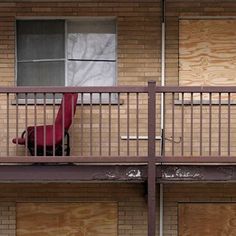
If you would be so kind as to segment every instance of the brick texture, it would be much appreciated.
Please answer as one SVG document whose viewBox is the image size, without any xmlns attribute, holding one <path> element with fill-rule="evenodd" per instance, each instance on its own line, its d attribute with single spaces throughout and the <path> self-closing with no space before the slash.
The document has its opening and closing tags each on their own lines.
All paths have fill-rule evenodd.
<svg viewBox="0 0 236 236">
<path fill-rule="evenodd" d="M 3 236 L 15 236 L 16 223 L 15 214 L 16 214 L 15 207 L 15 203 L 11 202 L 0 202 L 0 235 Z"/>
<path fill-rule="evenodd" d="M 145 196 L 145 188 L 143 184 L 125 184 L 119 183 L 121 184 L 0 184 L 0 188 L 5 190 L 0 192 L 0 236 L 15 236 L 16 222 L 15 216 L 16 212 L 16 207 L 15 209 L 16 202 L 105 202 L 118 202 L 118 236 L 140 236 L 147 235 L 147 204 Z"/>
<path fill-rule="evenodd" d="M 126 0 L 119 1 L 109 0 L 95 1 L 89 1 L 40 2 L 22 1 L 0 2 L 0 86 L 11 86 L 15 84 L 15 19 L 26 17 L 31 18 L 101 16 L 113 16 L 117 17 L 118 59 L 118 85 L 146 85 L 147 81 L 153 79 L 160 82 L 160 42 L 161 38 L 160 23 L 160 1 L 154 0 L 136 0 L 132 1 Z M 15 203 L 21 201 L 46 201 L 117 201 L 119 208 L 118 231 L 120 236 L 140 236 L 147 235 L 147 206 L 144 196 L 144 186 L 140 184 L 6 184 L 0 184 L 0 236 L 15 236 Z M 179 17 L 190 16 L 236 16 L 236 2 L 229 0 L 166 0 L 166 79 L 167 85 L 178 85 L 178 23 Z M 236 201 L 235 184 L 166 184 L 164 188 L 165 207 L 164 214 L 164 236 L 178 236 L 178 219 L 177 214 L 178 202 L 192 202 L 196 201 L 211 202 L 217 201 L 228 202 Z M 6 117 L 2 112 L 0 116 L 1 141 L 1 155 L 5 155 Z M 10 127 L 10 138 L 15 136 L 15 121 L 16 117 L 15 106 L 11 106 Z M 171 136 L 171 110 L 168 108 L 166 116 L 167 120 L 166 124 L 170 129 L 166 131 L 166 136 Z M 200 123 L 195 122 L 195 151 L 198 152 L 199 128 Z M 140 125 L 144 136 L 146 131 L 146 114 L 144 108 Z M 23 131 L 25 118 L 22 107 L 19 112 L 19 126 Z M 177 111 L 175 124 L 179 133 L 175 133 L 177 138 L 180 133 L 180 109 Z M 75 121 L 75 128 L 80 128 L 80 114 L 77 114 Z M 89 108 L 84 108 L 84 119 L 89 120 Z M 127 116 L 125 107 L 123 106 L 121 112 L 124 123 Z M 189 124 L 189 117 L 190 111 L 185 109 L 186 124 Z M 29 120 L 34 118 L 32 106 L 29 110 Z M 131 113 L 135 118 L 135 102 L 132 103 Z M 39 107 L 38 114 L 39 123 L 43 118 L 42 112 Z M 1 107 L 6 108 L 6 102 L 1 98 Z M 112 108 L 113 118 L 115 123 L 116 108 Z M 122 126 L 122 134 L 126 134 L 125 122 Z M 108 117 L 104 121 L 104 126 L 107 130 Z M 87 122 L 85 133 L 89 134 L 89 126 Z M 214 129 L 217 130 L 217 120 L 214 119 Z M 132 121 L 131 127 L 132 133 L 136 129 Z M 217 147 L 217 135 L 212 142 Z M 89 138 L 85 136 L 84 149 Z M 15 155 L 15 150 L 12 145 L 11 154 Z M 108 108 L 104 108 L 104 114 L 108 114 Z M 114 151 L 117 143 L 113 141 Z M 235 130 L 236 126 L 232 124 L 232 130 Z M 107 145 L 107 139 L 104 139 L 104 145 Z M 171 150 L 171 146 L 167 147 L 167 152 Z M 215 118 L 218 110 L 214 110 Z M 130 150 L 135 152 L 135 146 Z M 142 100 L 144 107 L 146 100 Z M 112 138 L 116 139 L 116 132 Z M 94 153 L 98 150 L 95 146 Z M 52 111 L 48 111 L 49 116 Z M 78 146 L 78 151 L 82 146 Z M 124 105 L 126 100 L 124 96 Z M 130 99 L 134 101 L 135 97 Z"/>
<path fill-rule="evenodd" d="M 128 184 L 118 183 L 116 184 L 0 184 L 1 189 L 5 189 L 0 194 L 0 236 L 15 236 L 16 226 L 16 210 L 15 206 L 16 202 L 101 202 L 118 202 L 118 236 L 135 236 L 133 235 L 143 236 L 147 235 L 147 204 L 145 196 L 145 188 L 143 184 Z M 220 184 L 206 184 L 200 183 L 176 184 L 164 184 L 164 236 L 178 236 L 178 203 L 189 202 L 235 202 L 236 196 L 235 184 Z M 157 236 L 158 234 L 158 219 L 157 220 Z M 159 213 L 157 207 L 157 219 Z M 157 200 L 158 202 L 158 193 Z"/>
</svg>

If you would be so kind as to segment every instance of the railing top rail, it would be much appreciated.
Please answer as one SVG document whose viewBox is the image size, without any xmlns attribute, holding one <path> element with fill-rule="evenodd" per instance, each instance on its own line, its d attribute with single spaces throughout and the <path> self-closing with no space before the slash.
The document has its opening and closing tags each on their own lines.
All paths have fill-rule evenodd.
<svg viewBox="0 0 236 236">
<path fill-rule="evenodd" d="M 0 87 L 0 93 L 148 93 L 148 86 L 94 86 L 74 87 L 52 86 L 47 87 L 39 86 L 17 86 L 19 87 L 13 86 L 15 87 Z M 236 93 L 236 86 L 156 86 L 156 93 Z"/>
<path fill-rule="evenodd" d="M 147 86 L 105 86 L 85 87 L 69 87 L 55 86 L 57 87 L 52 86 L 48 87 L 36 86 L 20 86 L 18 87 L 0 87 L 0 93 L 145 93 L 149 92 Z"/>
<path fill-rule="evenodd" d="M 156 89 L 156 93 L 236 93 L 236 86 L 157 86 Z"/>
</svg>

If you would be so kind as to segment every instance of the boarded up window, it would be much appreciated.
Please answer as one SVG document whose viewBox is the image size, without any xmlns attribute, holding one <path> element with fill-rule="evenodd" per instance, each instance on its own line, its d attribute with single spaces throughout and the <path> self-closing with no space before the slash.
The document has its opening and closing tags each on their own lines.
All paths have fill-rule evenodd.
<svg viewBox="0 0 236 236">
<path fill-rule="evenodd" d="M 209 203 L 204 204 L 200 203 L 187 204 L 183 203 L 179 205 L 179 225 L 178 223 L 179 232 L 178 236 L 214 236 L 218 235 L 223 236 L 236 236 L 236 203 Z"/>
<path fill-rule="evenodd" d="M 66 236 L 73 235 L 96 236 L 117 236 L 117 203 L 17 203 L 17 236 Z"/>
<path fill-rule="evenodd" d="M 230 85 L 228 86 L 236 85 L 236 20 L 217 20 L 180 20 L 179 37 L 179 79 L 180 85 L 189 86 L 199 85 L 206 86 L 223 86 Z"/>
</svg>

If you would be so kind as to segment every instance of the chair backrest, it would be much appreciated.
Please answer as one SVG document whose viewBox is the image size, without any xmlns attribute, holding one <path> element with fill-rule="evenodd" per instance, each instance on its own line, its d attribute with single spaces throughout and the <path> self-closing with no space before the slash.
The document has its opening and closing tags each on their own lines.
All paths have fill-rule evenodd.
<svg viewBox="0 0 236 236">
<path fill-rule="evenodd" d="M 66 93 L 64 95 L 59 109 L 55 120 L 55 128 L 61 130 L 61 132 L 63 127 L 67 132 L 72 123 L 72 122 L 76 109 L 78 94 L 76 93 Z"/>
</svg>

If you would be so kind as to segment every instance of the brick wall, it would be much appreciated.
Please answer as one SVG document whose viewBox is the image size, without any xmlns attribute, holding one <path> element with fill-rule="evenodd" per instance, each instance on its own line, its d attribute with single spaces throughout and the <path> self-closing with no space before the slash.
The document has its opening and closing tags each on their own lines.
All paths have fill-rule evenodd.
<svg viewBox="0 0 236 236">
<path fill-rule="evenodd" d="M 118 37 L 118 84 L 146 84 L 147 81 L 153 79 L 158 81 L 160 73 L 160 4 L 158 0 L 148 1 L 141 1 L 137 0 L 132 2 L 125 0 L 120 2 L 102 1 L 92 1 L 50 2 L 8 2 L 4 2 L 0 3 L 0 18 L 1 22 L 0 41 L 1 56 L 0 54 L 1 81 L 1 85 L 14 85 L 15 33 L 15 19 L 25 17 L 33 18 L 62 17 L 105 16 L 112 16 L 117 17 Z"/>
<path fill-rule="evenodd" d="M 118 34 L 118 84 L 144 85 L 148 80 L 153 79 L 159 82 L 160 74 L 160 1 L 122 0 L 124 1 L 96 1 L 50 2 L 0 2 L 0 86 L 10 86 L 15 84 L 15 19 L 23 17 L 42 17 L 111 16 L 117 16 Z M 119 211 L 119 235 L 146 235 L 146 203 L 143 196 L 144 192 L 144 185 L 128 184 L 92 184 L 86 185 L 78 184 L 60 184 L 56 185 L 24 184 L 1 184 L 0 188 L 5 190 L 0 192 L 0 236 L 15 236 L 15 201 L 22 201 L 105 201 L 118 201 Z M 167 20 L 166 29 L 166 76 L 167 85 L 178 85 L 178 20 L 180 16 L 236 16 L 236 2 L 228 0 L 224 1 L 201 0 L 197 1 L 189 0 L 166 0 L 166 11 Z M 177 212 L 178 202 L 207 201 L 207 202 L 220 201 L 226 202 L 235 201 L 236 195 L 234 184 L 168 184 L 164 186 L 165 208 L 164 219 L 165 223 L 164 236 L 177 236 Z M 6 124 L 6 118 L 1 114 L 1 126 Z M 15 135 L 14 123 L 12 123 L 11 137 Z M 6 137 L 5 133 L 1 131 L 0 138 L 2 139 Z M 4 140 L 1 144 L 2 151 L 5 146 Z M 21 120 L 23 128 L 24 117 L 22 114 Z M 143 123 L 144 129 L 146 120 L 144 114 Z M 15 120 L 14 111 L 11 119 Z M 199 131 L 199 124 L 194 128 Z M 186 108 L 186 116 L 190 112 Z M 122 112 L 125 117 L 125 109 Z M 16 109 L 12 105 L 12 110 Z M 89 114 L 89 109 L 85 113 Z M 177 120 L 181 117 L 177 115 Z M 79 117 L 76 122 L 79 123 Z M 197 140 L 200 137 L 196 135 Z"/>
<path fill-rule="evenodd" d="M 15 20 L 23 17 L 34 18 L 60 17 L 107 16 L 114 16 L 117 20 L 117 30 L 118 48 L 117 52 L 118 60 L 118 85 L 145 85 L 147 81 L 153 79 L 160 83 L 160 47 L 161 33 L 160 26 L 161 8 L 159 0 L 147 1 L 136 0 L 131 2 L 127 0 L 115 2 L 90 0 L 92 1 L 40 2 L 27 2 L 13 1 L 0 3 L 0 51 L 0 74 L 1 78 L 0 85 L 15 85 Z M 166 0 L 166 85 L 178 85 L 179 81 L 178 74 L 178 60 L 179 32 L 178 25 L 180 17 L 201 16 L 211 17 L 218 16 L 236 16 L 235 8 L 236 3 L 232 1 L 216 0 L 212 1 L 202 0 L 197 1 L 177 0 Z M 118 140 L 117 127 L 117 106 L 112 106 L 111 111 L 112 116 L 108 116 L 109 108 L 104 105 L 102 124 L 103 137 L 102 144 L 105 154 L 108 154 L 108 128 L 109 118 L 111 118 L 111 154 L 117 155 L 117 144 Z M 90 109 L 86 106 L 83 111 L 84 117 L 84 138 L 80 137 L 81 130 L 73 137 L 77 145 L 74 153 L 79 154 L 83 147 L 84 155 L 89 154 L 90 132 Z M 140 97 L 139 128 L 139 135 L 147 136 L 147 96 Z M 218 154 L 218 132 L 219 128 L 218 115 L 218 107 L 214 106 L 212 110 L 212 155 Z M 207 155 L 209 150 L 208 146 L 209 114 L 208 107 L 204 107 L 203 114 L 204 116 L 202 130 L 203 155 Z M 199 155 L 200 124 L 199 115 L 199 106 L 195 106 L 194 111 L 194 144 L 193 151 L 194 155 Z M 190 154 L 190 107 L 185 106 L 184 142 L 185 156 Z M 225 147 L 221 150 L 223 155 L 227 155 L 227 136 L 228 126 L 226 118 L 227 106 L 222 106 L 222 143 Z M 130 98 L 130 135 L 136 135 L 136 98 L 134 94 Z M 98 139 L 98 118 L 99 108 L 95 106 L 93 120 L 93 153 L 98 153 L 99 148 Z M 121 135 L 127 136 L 127 98 L 123 93 L 121 97 L 123 101 L 121 108 Z M 171 95 L 167 96 L 166 102 L 167 106 L 166 113 L 166 137 L 170 138 L 172 133 Z M 0 145 L 2 147 L 0 154 L 5 156 L 6 142 L 6 113 L 2 112 L 0 117 L 2 126 L 0 137 L 3 141 Z M 175 132 L 176 142 L 182 136 L 181 129 L 181 106 L 175 106 Z M 231 154 L 236 154 L 236 124 L 232 118 L 231 129 Z M 15 127 L 15 106 L 11 106 L 11 117 L 9 143 L 16 134 Z M 19 110 L 19 133 L 24 130 L 25 110 L 22 106 Z M 147 155 L 147 141 L 139 141 L 140 155 Z M 79 110 L 75 120 L 75 129 L 81 129 L 81 112 Z M 121 155 L 127 155 L 127 141 L 119 139 L 122 147 Z M 130 141 L 130 155 L 136 155 L 136 141 Z M 38 106 L 38 123 L 42 123 L 43 119 L 42 107 Z M 157 136 L 160 132 L 159 105 L 157 111 Z M 171 154 L 172 144 L 166 141 L 166 155 Z M 33 112 L 32 106 L 29 110 L 29 125 L 32 124 Z M 175 145 L 176 155 L 180 155 L 181 143 Z M 52 113 L 49 107 L 47 114 L 48 124 L 52 119 Z M 1 99 L 2 109 L 6 108 L 5 96 Z M 11 154 L 15 156 L 15 145 L 11 145 Z M 24 149 L 19 149 L 18 155 L 23 155 Z M 232 117 L 236 115 L 236 111 L 231 110 Z M 174 98 L 178 100 L 178 95 Z M 159 96 L 156 101 L 160 101 Z M 157 144 L 157 153 L 159 147 Z"/>
<path fill-rule="evenodd" d="M 16 222 L 15 216 L 16 212 L 15 206 L 16 202 L 90 202 L 92 201 L 97 202 L 110 201 L 118 203 L 118 236 L 143 236 L 147 235 L 147 203 L 144 196 L 145 189 L 143 184 L 125 184 L 122 183 L 118 184 L 0 184 L 1 189 L 5 189 L 0 194 L 0 236 L 15 236 Z M 178 236 L 178 202 L 235 202 L 236 196 L 235 184 L 222 184 L 224 183 L 215 184 L 211 183 L 207 184 L 197 184 L 193 183 L 185 184 L 164 184 L 164 236 Z M 158 230 L 158 218 L 157 220 L 157 232 Z M 157 219 L 159 216 L 157 208 Z"/>
<path fill-rule="evenodd" d="M 11 202 L 0 202 L 0 235 L 3 236 L 11 236 L 15 235 L 16 224 L 15 215 L 16 214 L 15 209 L 15 203 Z"/>
<path fill-rule="evenodd" d="M 118 236 L 140 236 L 147 235 L 147 203 L 144 196 L 145 192 L 144 184 L 0 184 L 0 188 L 5 190 L 0 192 L 0 236 L 15 236 L 15 230 L 16 226 L 15 221 L 15 203 L 18 202 L 94 202 L 118 202 Z"/>
</svg>

